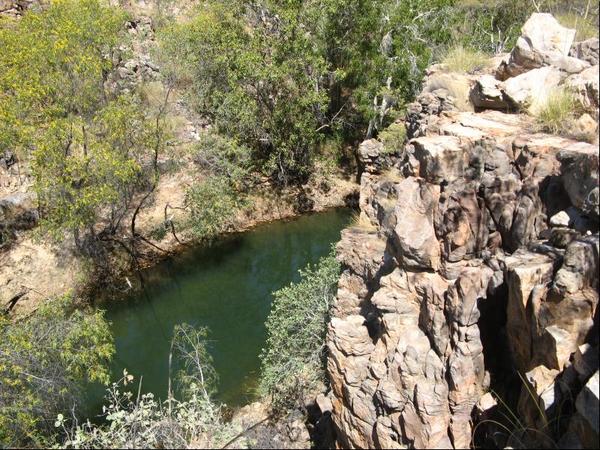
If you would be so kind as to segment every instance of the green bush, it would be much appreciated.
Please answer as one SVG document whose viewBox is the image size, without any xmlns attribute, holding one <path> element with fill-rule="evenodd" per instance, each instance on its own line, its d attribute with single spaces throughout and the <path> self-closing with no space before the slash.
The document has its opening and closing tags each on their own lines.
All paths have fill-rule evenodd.
<svg viewBox="0 0 600 450">
<path fill-rule="evenodd" d="M 384 148 L 386 153 L 397 153 L 402 151 L 405 144 L 407 135 L 406 128 L 403 122 L 396 122 L 387 127 L 386 129 L 379 133 L 379 140 L 384 144 Z"/>
<path fill-rule="evenodd" d="M 270 397 L 274 411 L 283 413 L 296 406 L 302 406 L 303 396 L 325 382 L 325 340 L 330 306 L 336 291 L 340 267 L 334 256 L 328 256 L 320 260 L 316 267 L 308 267 L 300 272 L 301 280 L 275 292 L 272 309 L 266 323 L 267 333 L 266 345 L 261 354 L 261 368 L 260 391 L 263 395 Z"/>
<path fill-rule="evenodd" d="M 54 434 L 53 421 L 59 413 L 69 413 L 79 400 L 83 383 L 89 381 L 97 381 L 108 383 L 109 372 L 107 366 L 114 352 L 111 333 L 102 311 L 86 312 L 73 309 L 72 301 L 69 296 L 44 303 L 35 313 L 25 320 L 14 322 L 0 316 L 0 445 L 5 448 L 27 446 L 42 447 L 47 446 Z"/>
<path fill-rule="evenodd" d="M 186 193 L 186 205 L 189 211 L 189 225 L 192 232 L 197 239 L 202 240 L 210 240 L 225 232 L 232 222 L 236 214 L 243 203 L 227 178 L 220 176 L 215 176 L 191 186 Z"/>
</svg>

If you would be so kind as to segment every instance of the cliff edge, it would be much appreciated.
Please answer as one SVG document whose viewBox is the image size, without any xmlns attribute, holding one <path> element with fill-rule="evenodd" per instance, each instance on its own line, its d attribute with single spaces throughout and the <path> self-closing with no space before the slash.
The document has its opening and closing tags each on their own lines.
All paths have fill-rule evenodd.
<svg viewBox="0 0 600 450">
<path fill-rule="evenodd" d="M 359 150 L 363 167 L 360 196 L 361 219 L 344 231 L 336 252 L 343 268 L 328 333 L 328 372 L 331 383 L 332 415 L 340 446 L 354 448 L 468 448 L 479 439 L 492 439 L 497 446 L 557 445 L 569 447 L 598 446 L 598 299 L 599 204 L 597 135 L 588 141 L 539 132 L 534 118 L 522 112 L 529 103 L 542 100 L 554 87 L 565 86 L 574 92 L 586 114 L 584 121 L 597 133 L 598 107 L 598 41 L 573 44 L 574 31 L 561 27 L 550 14 L 534 14 L 523 27 L 523 34 L 512 53 L 493 61 L 494 65 L 475 74 L 451 74 L 439 66 L 430 68 L 422 93 L 410 107 L 403 123 L 407 131 L 407 143 L 393 148 L 376 139 L 363 142 Z M 497 433 L 483 431 L 499 413 L 515 417 Z M 456 84 L 464 85 L 465 99 L 456 98 Z M 439 83 L 446 76 L 452 83 Z"/>
</svg>

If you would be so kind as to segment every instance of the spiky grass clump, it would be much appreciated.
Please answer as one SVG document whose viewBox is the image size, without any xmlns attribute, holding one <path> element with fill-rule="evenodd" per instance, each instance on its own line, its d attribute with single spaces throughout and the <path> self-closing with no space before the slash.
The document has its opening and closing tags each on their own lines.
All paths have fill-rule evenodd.
<svg viewBox="0 0 600 450">
<path fill-rule="evenodd" d="M 489 64 L 489 58 L 483 53 L 479 51 L 466 48 L 461 45 L 458 45 L 448 50 L 447 55 L 443 58 L 442 63 L 447 66 L 450 71 L 462 73 L 471 73 L 484 68 Z"/>
<path fill-rule="evenodd" d="M 533 105 L 530 111 L 535 118 L 540 131 L 560 135 L 568 135 L 572 128 L 575 118 L 577 107 L 577 101 L 573 93 L 563 88 L 557 88 L 550 92 L 543 102 Z"/>
</svg>

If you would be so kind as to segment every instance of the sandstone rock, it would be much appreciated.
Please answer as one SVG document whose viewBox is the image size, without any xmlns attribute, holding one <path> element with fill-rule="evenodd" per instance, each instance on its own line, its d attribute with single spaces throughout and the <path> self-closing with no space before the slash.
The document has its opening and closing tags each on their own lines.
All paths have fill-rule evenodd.
<svg viewBox="0 0 600 450">
<path fill-rule="evenodd" d="M 379 173 L 387 167 L 389 163 L 384 156 L 384 144 L 374 139 L 370 139 L 360 144 L 358 151 L 359 159 L 362 166 L 362 170 L 372 173 Z"/>
<path fill-rule="evenodd" d="M 596 36 L 595 38 L 591 38 L 584 41 L 574 43 L 570 51 L 569 56 L 571 56 L 587 62 L 593 65 L 597 65 L 599 62 L 599 44 L 599 40 Z"/>
<path fill-rule="evenodd" d="M 474 421 L 485 419 L 494 407 L 494 399 L 488 393 L 491 381 L 517 371 L 527 374 L 518 410 L 526 425 L 540 429 L 557 419 L 560 407 L 598 367 L 586 346 L 597 350 L 595 321 L 598 302 L 598 145 L 531 131 L 534 124 L 530 116 L 491 110 L 476 112 L 458 111 L 447 91 L 429 82 L 430 91 L 418 96 L 416 102 L 409 105 L 406 122 L 409 138 L 403 155 L 389 172 L 365 171 L 361 180 L 360 206 L 365 225 L 345 230 L 337 250 L 342 269 L 327 339 L 329 355 L 327 366 L 331 382 L 332 417 L 341 447 L 471 447 Z M 528 55 L 517 49 L 507 63 L 516 61 L 516 79 L 507 83 L 541 94 L 539 74 L 563 77 L 552 64 L 567 55 L 572 37 L 559 36 L 561 28 L 543 18 L 536 26 L 524 30 L 532 40 L 520 43 L 531 48 Z M 472 80 L 482 108 L 500 107 L 506 84 L 481 76 Z M 587 436 L 590 425 L 579 411 L 570 422 L 568 436 Z M 376 152 L 364 151 L 368 164 L 377 167 Z M 525 103 L 530 95 L 514 89 L 515 98 Z M 437 68 L 427 76 L 441 73 Z"/>
<path fill-rule="evenodd" d="M 598 109 L 600 104 L 599 95 L 599 66 L 597 64 L 578 73 L 570 76 L 564 81 L 565 87 L 575 93 L 579 102 L 585 111 L 592 115 L 597 121 L 598 117 Z"/>
<path fill-rule="evenodd" d="M 507 102 L 517 109 L 525 109 L 534 101 L 542 104 L 552 90 L 559 85 L 564 76 L 558 68 L 547 66 L 530 70 L 522 74 L 510 78 L 503 83 L 503 91 L 506 97 Z"/>
<path fill-rule="evenodd" d="M 398 185 L 398 198 L 403 199 L 396 211 L 396 225 L 394 229 L 394 234 L 399 250 L 399 255 L 407 267 L 423 268 L 436 270 L 440 264 L 440 249 L 433 226 L 433 208 L 439 199 L 439 188 L 421 183 L 413 179 L 406 179 Z"/>
<path fill-rule="evenodd" d="M 331 413 L 333 409 L 333 405 L 330 398 L 324 395 L 324 394 L 320 394 L 317 396 L 315 401 L 321 413 L 322 414 Z"/>
<path fill-rule="evenodd" d="M 431 183 L 439 183 L 443 181 L 450 182 L 462 177 L 465 169 L 468 163 L 464 149 L 460 147 L 460 142 L 457 138 L 450 136 L 434 136 L 413 139 L 411 143 L 414 147 L 414 155 L 419 163 L 419 175 Z"/>
<path fill-rule="evenodd" d="M 568 214 L 564 211 L 561 211 L 550 218 L 550 225 L 554 227 L 568 227 L 570 223 L 570 218 Z"/>
<path fill-rule="evenodd" d="M 509 111 L 514 108 L 503 92 L 503 83 L 498 80 L 494 77 L 490 75 L 482 75 L 475 83 L 470 93 L 470 101 L 476 108 L 487 109 L 496 109 L 505 111 Z"/>
<path fill-rule="evenodd" d="M 498 77 L 503 80 L 517 76 L 530 70 L 545 66 L 550 65 L 569 73 L 578 73 L 590 66 L 587 62 L 568 56 L 575 34 L 575 30 L 562 27 L 551 14 L 543 13 L 534 13 L 528 20 L 522 28 L 522 35 L 518 40 L 507 62 L 501 65 L 498 71 Z"/>
</svg>

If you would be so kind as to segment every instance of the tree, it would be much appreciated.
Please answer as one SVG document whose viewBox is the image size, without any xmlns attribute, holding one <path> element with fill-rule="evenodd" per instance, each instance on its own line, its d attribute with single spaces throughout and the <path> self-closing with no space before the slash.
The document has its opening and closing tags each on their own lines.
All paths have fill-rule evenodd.
<svg viewBox="0 0 600 450">
<path fill-rule="evenodd" d="M 252 150 L 256 168 L 272 176 L 280 184 L 306 180 L 319 134 L 319 112 L 327 107 L 326 93 L 319 90 L 319 78 L 322 73 L 323 60 L 315 53 L 310 40 L 301 29 L 301 23 L 294 19 L 293 14 L 277 15 L 258 4 L 245 4 L 238 2 L 212 1 L 205 3 L 191 22 L 170 27 L 161 37 L 161 46 L 171 62 L 170 68 L 181 84 L 188 87 L 190 101 L 197 111 L 213 120 L 219 132 L 246 145 Z"/>
<path fill-rule="evenodd" d="M 53 424 L 57 414 L 66 414 L 76 407 L 84 383 L 90 381 L 108 382 L 109 373 L 107 366 L 114 352 L 112 336 L 102 311 L 84 311 L 74 308 L 71 297 L 62 297 L 45 303 L 29 318 L 16 322 L 0 316 L 0 446 L 5 447 L 15 447 L 28 446 L 43 447 L 49 444 L 54 431 Z"/>
<path fill-rule="evenodd" d="M 128 93 L 118 91 L 110 81 L 112 73 L 123 56 L 122 45 L 127 42 L 124 25 L 126 16 L 119 8 L 110 7 L 98 0 L 59 0 L 43 11 L 26 13 L 20 21 L 3 21 L 0 31 L 0 46 L 4 49 L 0 58 L 0 117 L 0 145 L 17 149 L 21 158 L 30 157 L 35 190 L 38 195 L 43 229 L 59 240 L 69 231 L 73 235 L 78 248 L 86 255 L 98 256 L 100 243 L 123 246 L 135 259 L 136 244 L 140 238 L 135 229 L 135 221 L 139 210 L 158 182 L 158 156 L 165 144 L 164 106 L 157 111 L 147 111 L 138 92 Z M 119 235 L 125 219 L 130 220 L 130 237 L 126 240 Z"/>
</svg>

